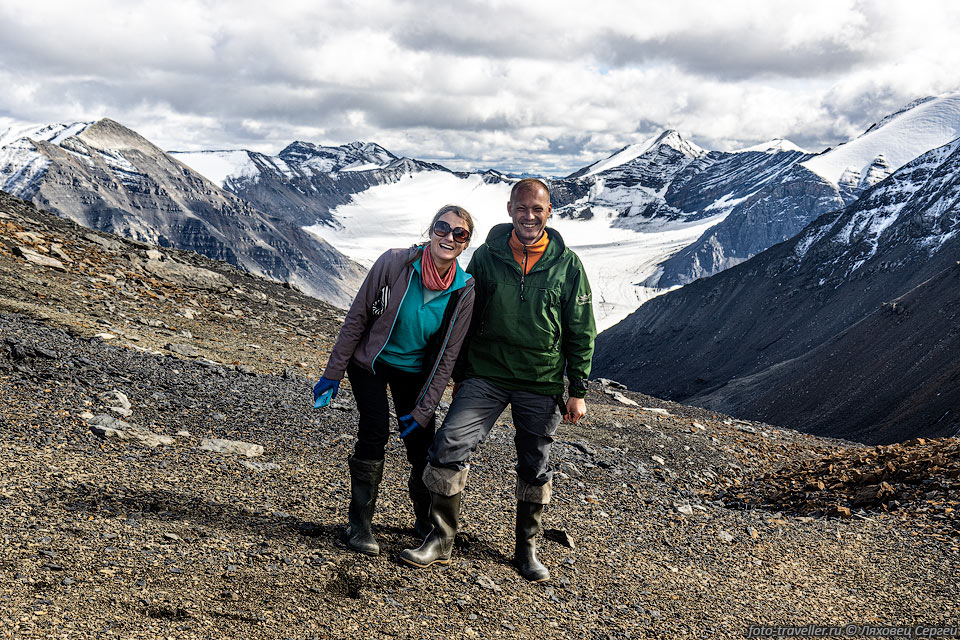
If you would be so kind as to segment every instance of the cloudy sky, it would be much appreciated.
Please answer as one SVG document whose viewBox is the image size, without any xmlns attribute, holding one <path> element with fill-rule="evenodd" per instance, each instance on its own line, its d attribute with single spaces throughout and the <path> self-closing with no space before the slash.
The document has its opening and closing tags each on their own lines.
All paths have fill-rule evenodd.
<svg viewBox="0 0 960 640">
<path fill-rule="evenodd" d="M 918 97 L 960 90 L 960 4 L 952 1 L 779 1 L 773 0 L 547 1 L 307 0 L 254 1 L 0 0 L 0 131 L 16 121 L 44 123 L 114 118 L 168 150 L 246 148 L 274 154 L 294 139 L 334 145 L 356 140 L 376 141 L 395 153 L 438 162 L 459 170 L 494 168 L 559 176 L 671 127 L 704 148 L 731 150 L 782 136 L 812 151 L 855 137 L 874 121 Z"/>
</svg>

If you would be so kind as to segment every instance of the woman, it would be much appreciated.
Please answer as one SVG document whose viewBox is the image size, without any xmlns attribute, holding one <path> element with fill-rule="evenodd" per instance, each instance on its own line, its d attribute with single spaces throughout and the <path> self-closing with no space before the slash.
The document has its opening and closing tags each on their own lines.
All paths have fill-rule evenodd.
<svg viewBox="0 0 960 640">
<path fill-rule="evenodd" d="M 355 449 L 348 461 L 351 475 L 351 499 L 349 509 L 348 544 L 352 549 L 370 555 L 379 555 L 379 546 L 370 529 L 383 470 L 385 447 L 391 430 L 386 390 L 390 386 L 410 469 L 408 486 L 415 516 L 414 529 L 423 538 L 429 531 L 430 496 L 421 479 L 435 431 L 434 413 L 448 381 L 471 320 L 475 281 L 458 266 L 457 258 L 468 245 L 475 226 L 469 213 L 461 207 L 446 204 L 433 218 L 427 243 L 406 249 L 390 249 L 374 263 L 350 308 L 321 379 L 314 387 L 315 406 L 322 406 L 336 395 L 344 372 L 349 376 L 360 415 Z"/>
</svg>

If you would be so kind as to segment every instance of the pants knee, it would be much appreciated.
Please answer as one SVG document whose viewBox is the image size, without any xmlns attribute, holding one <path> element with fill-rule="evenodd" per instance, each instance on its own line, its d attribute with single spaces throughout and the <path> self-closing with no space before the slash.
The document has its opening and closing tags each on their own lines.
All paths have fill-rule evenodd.
<svg viewBox="0 0 960 640">
<path fill-rule="evenodd" d="M 469 466 L 459 469 L 452 469 L 441 467 L 435 467 L 431 464 L 427 464 L 423 477 L 424 483 L 430 491 L 441 495 L 448 496 L 456 495 L 464 490 L 466 484 L 469 471 Z"/>
<path fill-rule="evenodd" d="M 549 504 L 552 497 L 552 478 L 543 484 L 532 484 L 525 481 L 518 477 L 516 491 L 516 497 L 518 501 L 530 502 L 544 505 Z"/>
</svg>

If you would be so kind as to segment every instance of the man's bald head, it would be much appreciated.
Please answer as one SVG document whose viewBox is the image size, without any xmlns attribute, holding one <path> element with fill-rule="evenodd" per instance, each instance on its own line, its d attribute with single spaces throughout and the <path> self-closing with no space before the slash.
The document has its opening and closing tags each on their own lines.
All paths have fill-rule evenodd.
<svg viewBox="0 0 960 640">
<path fill-rule="evenodd" d="M 549 200 L 550 194 L 549 189 L 545 183 L 538 179 L 534 178 L 525 178 L 514 184 L 511 190 L 510 196 L 510 200 L 513 201 L 517 195 L 528 190 L 533 190 L 542 189 Z"/>
</svg>

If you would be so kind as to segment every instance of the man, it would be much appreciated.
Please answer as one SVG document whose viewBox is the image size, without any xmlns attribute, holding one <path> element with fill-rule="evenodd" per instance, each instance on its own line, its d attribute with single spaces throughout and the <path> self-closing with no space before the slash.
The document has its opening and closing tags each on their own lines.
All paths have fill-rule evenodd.
<svg viewBox="0 0 960 640">
<path fill-rule="evenodd" d="M 512 224 L 496 225 L 474 254 L 466 270 L 476 279 L 476 298 L 470 331 L 453 376 L 458 385 L 453 402 L 429 452 L 423 479 L 431 494 L 430 518 L 433 529 L 420 548 L 403 550 L 401 560 L 418 567 L 448 563 L 459 521 L 461 495 L 466 483 L 470 458 L 509 403 L 516 431 L 517 510 L 515 562 L 524 578 L 538 582 L 549 580 L 549 570 L 537 560 L 534 538 L 540 532 L 542 513 L 552 494 L 552 472 L 549 465 L 550 448 L 563 411 L 563 419 L 575 423 L 586 413 L 585 398 L 596 333 L 590 287 L 581 262 L 556 231 L 545 226 L 552 212 L 548 187 L 537 179 L 523 179 L 514 185 L 507 208 Z M 563 400 L 565 372 L 569 380 L 568 400 Z"/>
</svg>

